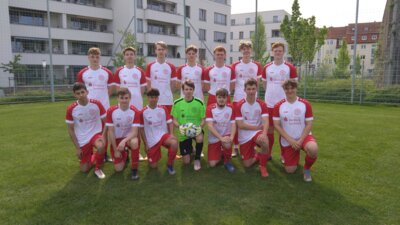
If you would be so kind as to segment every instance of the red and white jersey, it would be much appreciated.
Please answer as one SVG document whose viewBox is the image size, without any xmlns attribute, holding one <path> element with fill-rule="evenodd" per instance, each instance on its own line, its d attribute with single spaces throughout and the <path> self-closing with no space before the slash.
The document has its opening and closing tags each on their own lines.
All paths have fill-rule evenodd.
<svg viewBox="0 0 400 225">
<path fill-rule="evenodd" d="M 238 103 L 238 107 L 235 110 L 236 121 L 237 120 L 242 120 L 244 123 L 255 126 L 259 126 L 263 124 L 263 122 L 262 118 L 267 117 L 269 116 L 268 111 L 266 104 L 262 101 L 257 99 L 253 104 L 249 104 L 246 100 L 247 99 L 243 99 Z M 246 143 L 254 137 L 258 131 L 256 130 L 250 130 L 238 129 L 238 139 L 240 144 Z"/>
<path fill-rule="evenodd" d="M 69 105 L 67 109 L 66 116 L 66 124 L 74 124 L 74 131 L 80 147 L 81 147 L 89 143 L 93 136 L 97 134 L 102 132 L 102 123 L 101 119 L 106 116 L 106 112 L 104 108 L 100 102 L 94 99 L 89 99 L 88 105 L 80 105 L 77 101 Z"/>
<path fill-rule="evenodd" d="M 131 129 L 131 127 L 140 127 L 140 111 L 133 106 L 131 105 L 127 110 L 123 111 L 118 105 L 110 107 L 111 108 L 107 111 L 106 122 L 106 126 L 113 127 L 114 127 L 115 137 L 117 139 L 123 138 L 127 137 L 127 136 Z"/>
<path fill-rule="evenodd" d="M 232 68 L 229 66 L 224 65 L 224 66 L 219 68 L 215 65 L 214 65 L 209 67 L 205 70 L 204 79 L 205 77 L 204 82 L 210 84 L 210 89 L 207 93 L 214 95 L 219 88 L 223 88 L 227 89 L 230 94 L 230 84 L 235 81 L 235 74 Z"/>
<path fill-rule="evenodd" d="M 181 82 L 182 84 L 188 79 L 189 79 L 194 82 L 195 86 L 194 95 L 194 97 L 204 100 L 204 98 L 202 88 L 202 82 L 204 79 L 204 73 L 205 69 L 201 66 L 196 64 L 196 66 L 192 67 L 186 64 L 181 66 L 180 66 L 177 71 L 177 80 Z M 184 97 L 182 89 L 181 90 L 181 97 Z"/>
<path fill-rule="evenodd" d="M 168 128 L 167 124 L 172 123 L 172 119 L 166 108 L 162 106 L 158 106 L 154 109 L 153 109 L 146 105 L 141 112 L 140 117 L 140 126 L 145 128 L 144 129 L 148 147 L 150 148 L 159 142 L 164 134 L 168 133 Z"/>
<path fill-rule="evenodd" d="M 293 65 L 286 62 L 282 63 L 281 65 L 277 65 L 272 62 L 266 65 L 263 70 L 262 79 L 264 81 L 266 81 L 265 102 L 269 108 L 273 108 L 276 103 L 285 98 L 285 94 L 283 89 L 281 85 L 282 85 L 285 80 L 290 79 L 297 79 L 297 74 L 296 69 Z"/>
<path fill-rule="evenodd" d="M 282 127 L 289 136 L 296 140 L 300 139 L 301 135 L 305 128 L 305 121 L 313 121 L 313 116 L 312 109 L 310 103 L 306 100 L 298 97 L 294 103 L 290 103 L 285 99 L 281 100 L 280 102 L 275 105 L 273 113 L 273 120 L 279 120 Z M 290 145 L 287 140 L 281 137 L 281 145 L 286 147 Z"/>
<path fill-rule="evenodd" d="M 216 103 L 209 105 L 206 110 L 206 121 L 209 122 L 213 122 L 213 126 L 216 130 L 221 136 L 226 136 L 231 134 L 231 124 L 236 122 L 235 121 L 235 115 L 233 109 L 230 105 L 227 105 L 222 108 L 218 107 Z M 221 141 L 219 139 L 210 132 L 208 132 L 208 142 L 211 144 Z"/>
<path fill-rule="evenodd" d="M 261 66 L 258 62 L 254 61 L 250 61 L 249 63 L 245 63 L 241 60 L 231 65 L 236 77 L 235 86 L 235 90 L 233 100 L 233 102 L 238 102 L 242 99 L 246 97 L 246 94 L 244 90 L 244 85 L 247 80 L 251 78 L 253 78 L 257 80 L 260 78 L 262 73 Z"/>
<path fill-rule="evenodd" d="M 76 81 L 79 82 L 84 83 L 89 91 L 88 96 L 89 99 L 94 99 L 100 101 L 106 110 L 110 107 L 109 96 L 108 91 L 108 87 L 112 85 L 113 81 L 113 75 L 111 71 L 105 67 L 101 66 L 98 70 L 93 70 L 88 66 L 83 69 L 78 73 Z"/>
<path fill-rule="evenodd" d="M 141 92 L 141 88 L 147 85 L 145 76 L 144 71 L 140 68 L 136 66 L 132 68 L 128 68 L 125 66 L 118 68 L 114 76 L 114 81 L 115 85 L 121 87 L 126 88 L 130 91 L 131 95 L 131 100 L 130 104 L 134 106 L 138 109 L 141 110 L 143 107 L 143 100 Z"/>
<path fill-rule="evenodd" d="M 176 70 L 174 65 L 170 63 L 166 62 L 161 64 L 156 61 L 147 65 L 146 72 L 146 78 L 151 81 L 151 87 L 159 90 L 160 94 L 158 104 L 163 105 L 173 105 L 173 97 L 171 89 L 171 81 L 176 79 Z"/>
</svg>

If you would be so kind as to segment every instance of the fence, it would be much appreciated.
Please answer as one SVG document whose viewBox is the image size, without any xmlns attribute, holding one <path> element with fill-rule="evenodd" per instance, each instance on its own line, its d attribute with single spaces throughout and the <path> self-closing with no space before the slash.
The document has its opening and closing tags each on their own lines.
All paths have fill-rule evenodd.
<svg viewBox="0 0 400 225">
<path fill-rule="evenodd" d="M 313 101 L 323 101 L 341 103 L 351 103 L 352 82 L 350 73 L 342 76 L 343 78 L 337 78 L 332 70 L 324 70 L 319 68 L 314 70 L 308 70 L 302 69 L 299 75 L 299 84 L 298 95 Z M 0 88 L 0 104 L 8 104 L 34 102 L 45 102 L 51 100 L 49 72 L 47 69 L 31 68 L 24 73 L 10 78 L 8 87 Z M 388 85 L 387 80 L 400 81 L 400 72 L 397 72 L 393 79 L 387 79 L 386 75 L 381 71 L 367 71 L 357 75 L 355 79 L 353 104 L 383 104 L 396 105 L 400 106 L 400 84 L 392 83 Z M 76 75 L 80 68 L 71 66 L 67 69 L 63 68 L 54 68 L 55 80 L 55 101 L 72 100 L 73 96 L 71 89 L 75 79 Z M 261 87 L 260 97 L 264 97 L 264 92 Z"/>
</svg>

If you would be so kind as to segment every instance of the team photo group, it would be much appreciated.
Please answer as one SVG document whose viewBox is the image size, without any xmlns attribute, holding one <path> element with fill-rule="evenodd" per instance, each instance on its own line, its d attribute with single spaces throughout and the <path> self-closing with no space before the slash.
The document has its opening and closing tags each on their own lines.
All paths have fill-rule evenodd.
<svg viewBox="0 0 400 225">
<path fill-rule="evenodd" d="M 168 48 L 165 42 L 160 41 L 155 44 L 156 61 L 148 63 L 145 70 L 135 65 L 136 51 L 133 47 L 124 48 L 123 53 L 125 65 L 117 69 L 114 74 L 108 69 L 100 65 L 101 52 L 99 48 L 89 48 L 88 53 L 89 65 L 78 73 L 72 90 L 77 100 L 67 107 L 66 118 L 67 127 L 83 172 L 88 172 L 94 166 L 94 174 L 101 179 L 107 177 L 101 169 L 105 161 L 112 161 L 116 172 L 122 171 L 130 164 L 132 180 L 139 180 L 138 166 L 140 161 L 147 160 L 150 168 L 156 168 L 161 156 L 161 147 L 167 148 L 167 161 L 166 169 L 169 175 L 175 175 L 174 161 L 178 159 L 185 165 L 193 165 L 195 171 L 201 170 L 201 158 L 206 152 L 208 167 L 214 167 L 221 163 L 228 172 L 232 173 L 236 170 L 231 161 L 232 157 L 239 156 L 244 167 L 250 167 L 257 164 L 262 177 L 269 177 L 267 164 L 271 159 L 273 143 L 280 144 L 280 159 L 287 173 L 294 173 L 299 165 L 301 151 L 305 153 L 303 172 L 304 181 L 312 182 L 311 168 L 317 158 L 318 147 L 315 139 L 311 133 L 313 117 L 312 108 L 308 101 L 297 96 L 297 73 L 295 67 L 284 60 L 285 46 L 281 43 L 273 43 L 272 48 L 273 61 L 263 67 L 252 59 L 252 42 L 240 41 L 239 49 L 242 55 L 241 60 L 230 65 L 226 65 L 226 49 L 220 45 L 214 48 L 214 64 L 206 68 L 197 63 L 198 48 L 190 44 L 185 50 L 187 63 L 178 67 L 170 63 L 166 58 Z M 118 104 L 110 107 L 110 96 L 116 92 Z M 259 85 L 263 85 L 265 91 L 264 102 L 258 94 Z M 174 90 L 180 90 L 180 98 L 174 99 Z M 278 132 L 280 140 L 274 140 L 274 131 Z M 207 93 L 208 98 L 206 102 L 203 93 Z M 143 145 L 145 154 L 139 152 Z"/>
</svg>

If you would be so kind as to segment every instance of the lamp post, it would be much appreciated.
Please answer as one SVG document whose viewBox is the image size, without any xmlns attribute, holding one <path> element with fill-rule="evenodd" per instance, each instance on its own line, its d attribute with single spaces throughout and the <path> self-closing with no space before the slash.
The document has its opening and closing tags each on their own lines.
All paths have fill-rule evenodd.
<svg viewBox="0 0 400 225">
<path fill-rule="evenodd" d="M 46 67 L 47 63 L 46 60 L 42 60 L 42 66 L 43 70 L 42 74 L 43 80 L 43 88 L 45 88 L 46 82 Z"/>
</svg>

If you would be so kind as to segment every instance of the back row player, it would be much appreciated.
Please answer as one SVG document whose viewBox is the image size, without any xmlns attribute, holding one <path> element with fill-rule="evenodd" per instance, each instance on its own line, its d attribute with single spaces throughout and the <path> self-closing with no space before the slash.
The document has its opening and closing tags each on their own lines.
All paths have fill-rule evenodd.
<svg viewBox="0 0 400 225">
<path fill-rule="evenodd" d="M 159 89 L 161 94 L 159 104 L 165 106 L 170 114 L 173 103 L 173 96 L 172 91 L 187 79 L 193 80 L 196 86 L 194 96 L 203 100 L 203 91 L 208 91 L 208 99 L 207 106 L 216 102 L 215 92 L 220 88 L 226 88 L 229 93 L 235 89 L 233 101 L 234 106 L 247 95 L 244 92 L 244 84 L 247 79 L 252 78 L 258 79 L 262 73 L 263 84 L 266 89 L 265 98 L 270 116 L 272 113 L 273 106 L 279 101 L 284 98 L 284 92 L 281 86 L 284 81 L 290 78 L 297 78 L 296 69 L 290 64 L 283 61 L 284 47 L 283 43 L 275 43 L 272 47 L 274 61 L 266 65 L 262 71 L 259 63 L 251 60 L 252 46 L 251 41 L 241 41 L 239 49 L 242 53 L 242 59 L 231 66 L 225 65 L 226 55 L 226 50 L 221 45 L 214 49 L 215 64 L 205 69 L 196 63 L 198 48 L 191 44 L 186 50 L 187 63 L 176 70 L 174 65 L 166 61 L 167 47 L 165 42 L 160 41 L 155 44 L 156 61 L 147 64 L 146 73 L 140 68 L 134 65 L 136 50 L 130 47 L 123 50 L 125 66 L 118 68 L 114 76 L 111 71 L 99 64 L 101 51 L 97 48 L 89 49 L 88 54 L 89 66 L 84 68 L 78 73 L 77 80 L 79 82 L 85 83 L 89 91 L 89 98 L 98 100 L 103 104 L 106 110 L 110 107 L 109 96 L 112 92 L 111 86 L 123 87 L 128 88 L 132 95 L 131 104 L 139 110 L 143 109 L 143 100 L 142 96 L 145 87 Z M 271 150 L 274 140 L 272 121 L 270 121 L 270 127 L 268 132 L 269 146 Z M 237 151 L 237 137 L 234 142 L 236 146 L 235 150 Z"/>
</svg>

